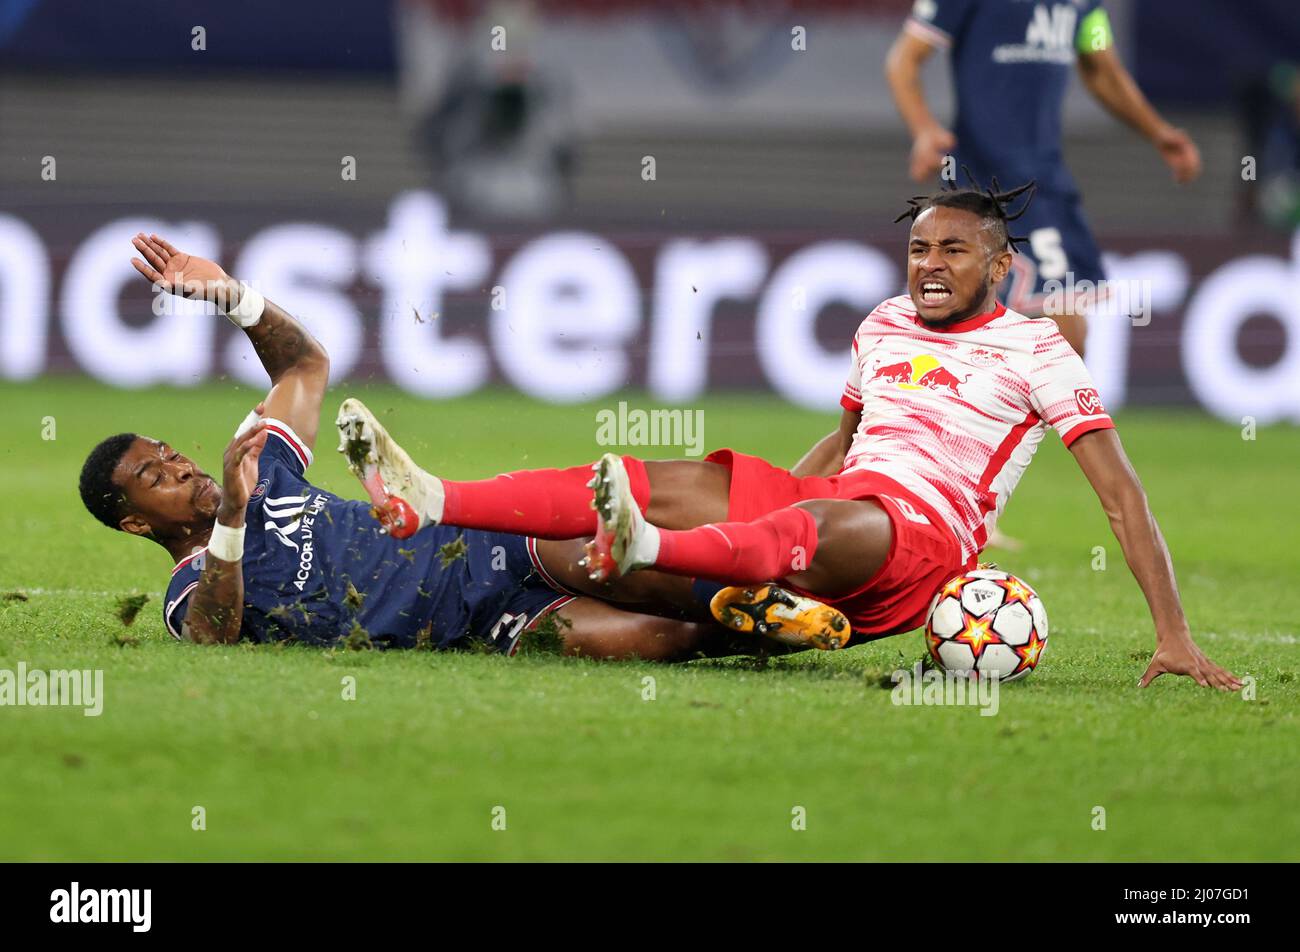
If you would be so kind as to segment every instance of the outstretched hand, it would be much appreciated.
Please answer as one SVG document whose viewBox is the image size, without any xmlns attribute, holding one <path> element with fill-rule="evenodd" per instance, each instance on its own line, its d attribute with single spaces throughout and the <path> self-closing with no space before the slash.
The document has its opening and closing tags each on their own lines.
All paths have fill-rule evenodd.
<svg viewBox="0 0 1300 952">
<path fill-rule="evenodd" d="M 1156 678 L 1164 674 L 1185 675 L 1192 678 L 1203 687 L 1213 687 L 1227 691 L 1235 691 L 1242 687 L 1242 681 L 1229 671 L 1212 662 L 1189 637 L 1161 642 L 1139 683 L 1139 687 L 1146 687 Z"/>
<path fill-rule="evenodd" d="M 238 284 L 215 262 L 180 251 L 155 233 L 147 236 L 139 232 L 131 242 L 144 258 L 132 258 L 132 264 L 141 275 L 164 291 L 190 299 L 199 299 L 219 304 L 237 300 Z"/>
</svg>

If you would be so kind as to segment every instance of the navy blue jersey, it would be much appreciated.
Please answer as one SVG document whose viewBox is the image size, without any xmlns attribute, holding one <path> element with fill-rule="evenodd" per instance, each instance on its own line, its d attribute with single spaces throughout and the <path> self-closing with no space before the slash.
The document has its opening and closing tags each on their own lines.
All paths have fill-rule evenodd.
<svg viewBox="0 0 1300 952">
<path fill-rule="evenodd" d="M 984 187 L 996 176 L 1005 189 L 1034 179 L 1039 187 L 1023 216 L 1012 225 L 1012 233 L 1027 238 L 999 295 L 1013 309 L 1032 316 L 1041 313 L 1047 288 L 1070 277 L 1075 282 L 1100 282 L 1105 276 L 1100 251 L 1081 211 L 1077 186 L 1065 165 L 1061 145 L 1061 110 L 1077 51 L 1107 49 L 1112 39 L 1101 0 L 917 0 L 906 26 L 908 32 L 935 47 L 949 50 L 958 108 L 954 124 L 958 184 L 968 185 L 960 170 L 964 165 Z"/>
<path fill-rule="evenodd" d="M 984 186 L 995 174 L 1004 187 L 1035 179 L 1041 192 L 1074 194 L 1078 189 L 1064 164 L 1061 147 L 1061 110 L 1077 49 L 1106 48 L 1110 39 L 1108 27 L 1094 18 L 1085 27 L 1084 20 L 1102 6 L 1101 0 L 917 0 L 906 26 L 908 32 L 937 48 L 949 49 L 958 111 L 952 130 L 958 142 L 954 154 L 959 166 L 964 163 Z"/>
<path fill-rule="evenodd" d="M 569 600 L 541 568 L 532 538 L 431 525 L 404 541 L 381 534 L 367 502 L 344 499 L 311 485 L 303 476 L 312 454 L 287 424 L 268 418 L 268 439 L 258 462 L 258 482 L 247 505 L 243 570 L 244 608 L 241 637 L 258 642 L 290 640 L 324 646 L 363 632 L 376 647 L 452 647 L 474 639 L 511 654 L 523 629 L 544 612 Z M 204 563 L 205 550 L 197 551 L 174 569 L 164 603 L 165 626 L 177 638 Z"/>
<path fill-rule="evenodd" d="M 1050 283 L 1059 284 L 1069 276 L 1076 284 L 1084 281 L 1098 283 L 1106 277 L 1100 250 L 1084 218 L 1078 195 L 1036 194 L 1022 218 L 1012 224 L 1012 234 L 1027 238 L 1013 259 L 1011 272 L 999 295 L 1011 309 L 1034 317 L 1042 313 L 1045 291 Z"/>
</svg>

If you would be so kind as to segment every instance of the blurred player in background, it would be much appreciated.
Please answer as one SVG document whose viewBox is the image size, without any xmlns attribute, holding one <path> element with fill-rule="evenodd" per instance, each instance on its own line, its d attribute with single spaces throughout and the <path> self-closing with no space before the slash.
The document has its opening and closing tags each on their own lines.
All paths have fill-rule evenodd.
<svg viewBox="0 0 1300 952">
<path fill-rule="evenodd" d="M 1272 226 L 1288 230 L 1300 227 L 1300 62 L 1281 60 L 1270 64 L 1265 61 L 1256 65 L 1256 71 L 1240 91 L 1239 117 L 1243 125 L 1242 155 L 1258 157 L 1257 181 L 1243 177 L 1239 187 L 1239 215 L 1243 223 L 1261 220 Z"/>
<path fill-rule="evenodd" d="M 1114 50 L 1112 30 L 1101 0 L 1032 3 L 1027 0 L 918 0 L 887 58 L 885 72 L 897 107 L 912 136 L 910 175 L 920 183 L 939 173 L 952 185 L 964 165 L 978 182 L 1036 181 L 1038 189 L 1032 206 L 1018 225 L 1028 237 L 1029 255 L 1017 255 L 1002 295 L 1007 306 L 1029 316 L 1053 316 L 1070 345 L 1082 355 L 1086 336 L 1086 314 L 1096 307 L 1092 295 L 1104 275 L 1100 253 L 1082 213 L 1078 188 L 1064 163 L 1061 146 L 1061 114 L 1071 66 L 1076 64 L 1087 90 L 1112 114 L 1148 139 L 1181 184 L 1194 180 L 1202 170 L 1198 149 L 1186 132 L 1167 123 L 1148 102 Z M 937 48 L 950 51 L 957 112 L 951 131 L 934 118 L 921 83 L 921 67 Z M 1045 301 L 1045 284 L 1064 282 L 1064 293 Z M 1079 294 L 1069 294 L 1071 288 L 1084 282 Z"/>
</svg>

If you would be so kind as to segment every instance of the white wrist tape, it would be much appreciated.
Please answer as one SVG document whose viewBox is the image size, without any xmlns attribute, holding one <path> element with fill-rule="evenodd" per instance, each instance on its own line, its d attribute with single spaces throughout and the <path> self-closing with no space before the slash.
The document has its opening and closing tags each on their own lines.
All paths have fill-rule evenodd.
<svg viewBox="0 0 1300 952">
<path fill-rule="evenodd" d="M 228 318 L 239 327 L 246 329 L 255 325 L 260 321 L 265 308 L 265 299 L 263 295 L 246 283 L 241 281 L 240 286 L 241 290 L 240 299 L 236 306 L 227 311 Z"/>
<path fill-rule="evenodd" d="M 217 522 L 214 526 L 208 544 L 208 554 L 218 559 L 229 562 L 241 561 L 244 548 L 245 525 L 235 528 L 229 527 Z"/>
<path fill-rule="evenodd" d="M 234 438 L 237 438 L 243 434 L 262 419 L 258 414 L 256 410 L 251 410 L 234 433 Z"/>
</svg>

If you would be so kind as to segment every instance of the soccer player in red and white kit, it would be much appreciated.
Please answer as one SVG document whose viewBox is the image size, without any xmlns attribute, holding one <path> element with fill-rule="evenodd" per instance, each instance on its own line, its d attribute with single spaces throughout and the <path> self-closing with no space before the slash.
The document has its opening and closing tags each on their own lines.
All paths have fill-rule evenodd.
<svg viewBox="0 0 1300 952">
<path fill-rule="evenodd" d="M 802 616 L 834 608 L 861 639 L 919 628 L 933 595 L 950 577 L 970 568 L 1049 425 L 1058 431 L 1093 487 L 1148 603 L 1155 626 L 1156 651 L 1140 682 L 1144 686 L 1163 673 L 1187 675 L 1203 685 L 1234 691 L 1242 682 L 1206 657 L 1194 642 L 1178 596 L 1171 559 L 1147 499 L 1082 361 L 1050 320 L 1028 318 L 999 304 L 994 293 L 1012 265 L 1006 203 L 1025 189 L 1000 194 L 969 189 L 942 191 L 909 205 L 908 294 L 886 300 L 868 315 L 856 333 L 840 428 L 823 439 L 790 472 L 748 455 L 722 449 L 699 461 L 647 461 L 608 454 L 595 465 L 595 512 L 591 507 L 592 466 L 516 472 L 473 483 L 440 480 L 416 466 L 358 401 L 345 401 L 339 425 L 354 454 L 358 438 L 370 451 L 370 466 L 354 465 L 376 504 L 375 513 L 398 535 L 433 522 L 553 538 L 595 536 L 587 548 L 592 578 L 611 579 L 641 568 L 718 583 L 711 588 L 714 616 L 798 627 Z"/>
</svg>

